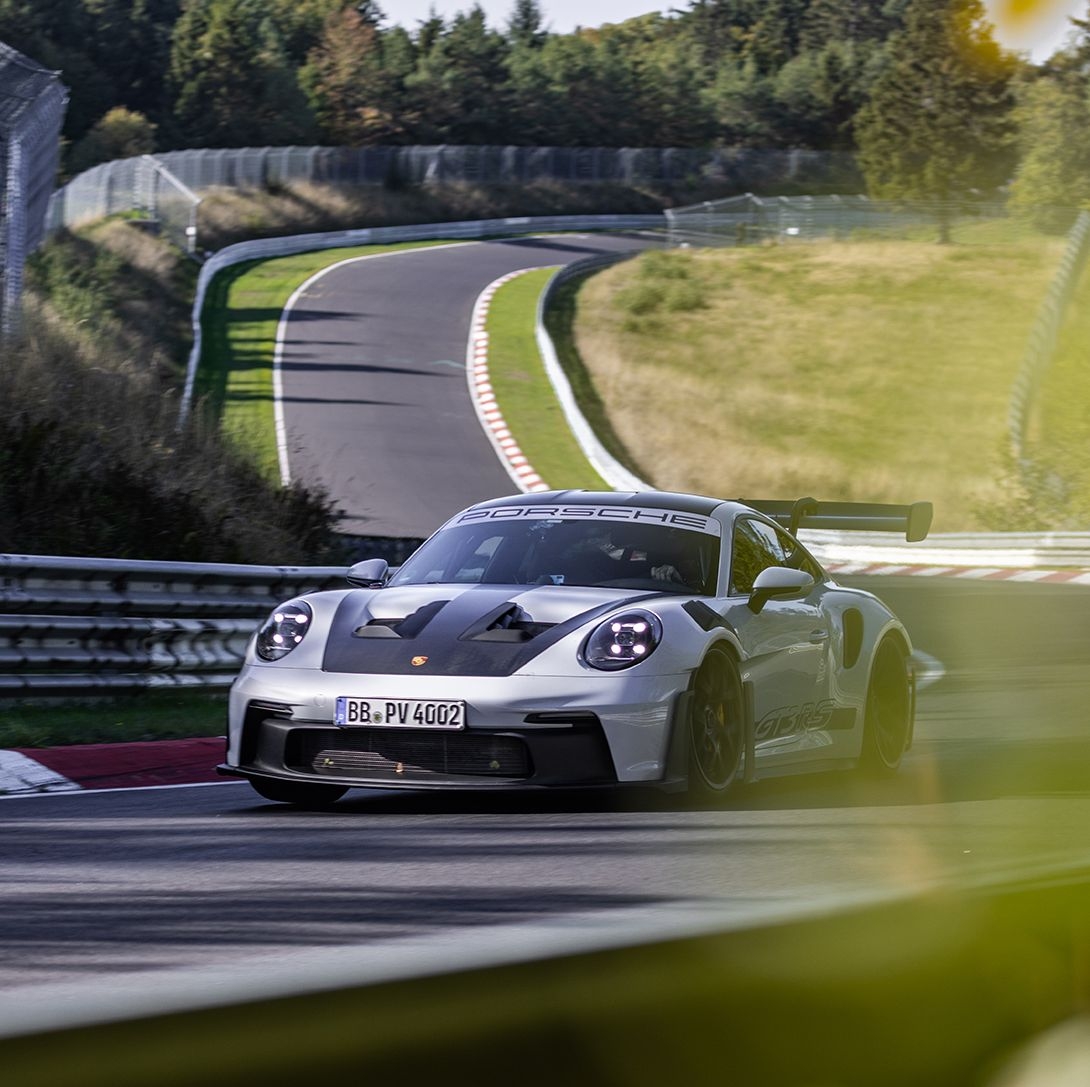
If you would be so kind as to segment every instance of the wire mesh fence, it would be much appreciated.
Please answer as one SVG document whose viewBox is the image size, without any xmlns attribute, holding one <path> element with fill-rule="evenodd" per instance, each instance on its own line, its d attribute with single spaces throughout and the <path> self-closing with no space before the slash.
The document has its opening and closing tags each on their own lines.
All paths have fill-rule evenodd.
<svg viewBox="0 0 1090 1087">
<path fill-rule="evenodd" d="M 544 181 L 570 183 L 666 184 L 703 181 L 755 185 L 778 183 L 823 189 L 833 177 L 852 181 L 859 178 L 852 154 L 793 150 L 480 146 L 426 146 L 343 148 L 321 147 L 277 147 L 175 151 L 101 164 L 77 176 L 55 194 L 50 210 L 50 229 L 69 227 L 113 214 L 134 212 L 148 216 L 174 242 L 191 253 L 196 248 L 197 210 L 202 193 L 218 188 L 268 188 L 305 182 L 336 185 L 521 184 Z"/>
<path fill-rule="evenodd" d="M 1012 215 L 1005 204 L 973 201 L 911 202 L 875 201 L 861 195 L 797 196 L 761 197 L 750 194 L 665 211 L 671 245 L 724 246 L 824 237 L 834 238 L 880 236 L 987 242 L 1015 237 L 1032 229 L 1028 220 Z M 1056 209 L 1054 218 L 1057 228 L 1071 229 L 1078 209 Z"/>
<path fill-rule="evenodd" d="M 67 92 L 56 74 L 0 42 L 0 274 L 3 278 L 0 293 L 0 335 L 9 336 L 17 327 L 25 259 L 41 241 L 58 162 L 60 129 L 67 102 Z"/>
</svg>

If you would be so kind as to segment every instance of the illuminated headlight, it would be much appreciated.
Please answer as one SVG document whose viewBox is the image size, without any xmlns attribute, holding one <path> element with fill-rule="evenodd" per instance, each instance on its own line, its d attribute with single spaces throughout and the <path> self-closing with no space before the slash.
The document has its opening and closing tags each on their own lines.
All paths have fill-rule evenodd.
<svg viewBox="0 0 1090 1087">
<path fill-rule="evenodd" d="M 278 607 L 269 617 L 257 633 L 255 649 L 258 657 L 266 661 L 276 661 L 288 654 L 301 643 L 312 623 L 313 614 L 310 607 L 304 601 L 294 601 Z"/>
<path fill-rule="evenodd" d="M 620 670 L 634 665 L 647 658 L 661 641 L 662 631 L 660 620 L 650 612 L 634 611 L 611 618 L 600 624 L 589 636 L 583 650 L 583 658 L 589 666 L 602 670 Z"/>
</svg>

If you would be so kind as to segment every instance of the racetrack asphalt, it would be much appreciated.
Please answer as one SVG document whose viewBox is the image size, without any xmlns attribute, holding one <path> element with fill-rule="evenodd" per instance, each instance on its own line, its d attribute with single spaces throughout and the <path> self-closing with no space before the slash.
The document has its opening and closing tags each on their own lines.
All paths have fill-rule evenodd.
<svg viewBox="0 0 1090 1087">
<path fill-rule="evenodd" d="M 656 242 L 649 234 L 530 237 L 406 251 L 345 262 L 320 274 L 301 291 L 287 317 L 279 358 L 290 478 L 325 487 L 341 511 L 340 530 L 348 534 L 425 538 L 450 516 L 474 502 L 518 491 L 480 425 L 468 388 L 466 362 L 473 307 L 479 295 L 495 280 L 515 270 L 564 265 L 608 252 L 638 251 Z"/>
</svg>

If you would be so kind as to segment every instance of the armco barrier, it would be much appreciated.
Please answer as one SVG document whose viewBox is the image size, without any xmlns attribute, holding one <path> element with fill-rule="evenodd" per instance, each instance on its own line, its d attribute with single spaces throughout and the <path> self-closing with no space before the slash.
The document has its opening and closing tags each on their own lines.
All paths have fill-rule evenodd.
<svg viewBox="0 0 1090 1087">
<path fill-rule="evenodd" d="M 273 605 L 305 591 L 344 585 L 344 567 L 280 567 L 35 556 L 0 555 L 0 696 L 75 695 L 163 686 L 221 686 L 229 684 L 240 667 L 249 635 Z"/>
<path fill-rule="evenodd" d="M 182 1085 L 287 1087 L 322 1082 L 548 1087 L 628 1087 L 837 1084 L 841 1087 L 999 1087 L 1085 1083 L 1072 1068 L 1055 1065 L 1037 1080 L 998 1078 L 1014 1049 L 1086 1010 L 1090 1001 L 1090 873 L 1078 870 L 967 890 L 940 888 L 911 899 L 880 902 L 741 928 L 707 911 L 696 921 L 639 925 L 621 911 L 541 922 L 535 946 L 504 925 L 464 931 L 457 945 L 423 939 L 398 955 L 385 943 L 270 956 L 220 969 L 153 972 L 72 987 L 24 987 L 0 996 L 0 1063 L 7 1082 L 18 1087 L 178 1087 Z"/>
<path fill-rule="evenodd" d="M 275 604 L 307 591 L 344 586 L 345 566 L 295 567 L 230 565 L 40 556 L 0 555 L 0 696 L 75 695 L 151 687 L 227 686 L 240 666 L 249 634 Z M 1090 581 L 1090 533 L 941 535 L 913 545 L 893 542 L 885 533 L 802 533 L 817 557 L 837 571 L 846 563 L 889 565 L 871 572 L 895 574 L 914 564 L 940 575 L 945 570 L 1011 570 L 1015 579 L 1035 580 L 1041 570 L 1068 571 L 1062 579 L 1079 585 Z M 359 555 L 404 555 L 416 540 L 356 541 Z"/>
<path fill-rule="evenodd" d="M 605 447 L 583 414 L 561 363 L 554 343 L 546 328 L 545 315 L 561 285 L 571 280 L 631 258 L 633 254 L 619 253 L 602 255 L 575 262 L 559 270 L 551 279 L 539 298 L 535 321 L 535 336 L 545 370 L 564 415 L 566 421 L 587 460 L 603 480 L 617 490 L 648 490 L 650 486 L 618 462 Z"/>
</svg>

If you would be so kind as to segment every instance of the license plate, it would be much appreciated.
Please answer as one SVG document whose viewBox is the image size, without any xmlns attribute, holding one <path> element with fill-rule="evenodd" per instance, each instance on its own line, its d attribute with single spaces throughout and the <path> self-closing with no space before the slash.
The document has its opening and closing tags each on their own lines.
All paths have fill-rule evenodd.
<svg viewBox="0 0 1090 1087">
<path fill-rule="evenodd" d="M 461 729 L 465 728 L 465 702 L 440 700 L 360 698 L 342 696 L 336 699 L 334 724 L 341 727 L 379 727 L 402 728 Z"/>
</svg>

